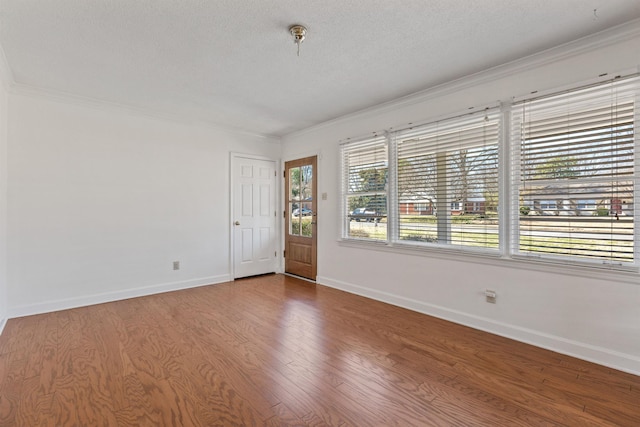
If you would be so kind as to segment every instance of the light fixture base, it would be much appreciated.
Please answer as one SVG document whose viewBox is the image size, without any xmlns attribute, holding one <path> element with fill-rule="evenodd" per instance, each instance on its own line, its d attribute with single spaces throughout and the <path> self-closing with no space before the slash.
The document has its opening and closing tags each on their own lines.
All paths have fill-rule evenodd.
<svg viewBox="0 0 640 427">
<path fill-rule="evenodd" d="M 289 30 L 291 34 L 294 38 L 294 43 L 298 43 L 302 42 L 305 38 L 307 31 L 306 27 L 297 24 L 290 27 Z"/>
<path fill-rule="evenodd" d="M 297 45 L 298 51 L 297 53 L 299 57 L 300 51 L 300 45 L 304 40 L 306 36 L 307 31 L 306 27 L 302 26 L 303 25 L 295 24 L 297 25 L 292 25 L 289 29 L 289 31 L 293 37 L 294 41 L 294 43 Z"/>
</svg>

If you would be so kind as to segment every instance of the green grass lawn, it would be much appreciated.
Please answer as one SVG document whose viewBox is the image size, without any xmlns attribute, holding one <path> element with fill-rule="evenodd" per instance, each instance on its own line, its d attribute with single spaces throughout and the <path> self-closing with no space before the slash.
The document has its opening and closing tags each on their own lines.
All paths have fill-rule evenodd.
<svg viewBox="0 0 640 427">
<path fill-rule="evenodd" d="M 590 258 L 601 258 L 612 259 L 624 262 L 633 261 L 633 240 L 608 240 L 597 239 L 564 237 L 520 235 L 519 248 L 520 252 L 579 256 Z M 451 241 L 447 244 L 474 247 L 481 247 L 495 249 L 499 249 L 499 237 L 497 231 L 497 218 L 493 217 L 486 218 L 468 215 L 452 217 Z M 433 216 L 400 216 L 400 241 L 420 243 L 438 243 L 437 232 L 437 219 Z M 370 224 L 350 223 L 349 237 L 362 238 L 383 241 L 387 240 L 387 229 L 386 222 L 381 222 L 377 227 Z M 495 231 L 486 233 L 478 231 L 478 227 L 486 227 Z M 626 231 L 633 231 L 633 223 L 629 223 Z M 535 231 L 545 231 L 545 227 L 538 226 Z M 588 227 L 581 231 L 588 233 Z M 595 223 L 601 222 L 595 219 Z"/>
</svg>

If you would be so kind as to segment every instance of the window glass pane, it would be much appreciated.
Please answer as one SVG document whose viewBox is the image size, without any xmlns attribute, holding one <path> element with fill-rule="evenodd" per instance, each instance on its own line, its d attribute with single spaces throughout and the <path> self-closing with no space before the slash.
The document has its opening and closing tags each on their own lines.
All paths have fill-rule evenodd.
<svg viewBox="0 0 640 427">
<path fill-rule="evenodd" d="M 313 169 L 312 165 L 306 165 L 299 168 L 300 184 L 300 200 L 312 200 L 312 189 L 313 173 Z"/>
<path fill-rule="evenodd" d="M 358 206 L 351 210 L 349 216 L 348 237 L 371 239 L 376 240 L 387 240 L 387 225 L 386 216 L 383 212 L 386 201 L 386 197 L 380 196 L 373 196 L 368 198 L 366 207 L 362 207 L 362 201 L 360 197 L 353 197 L 349 198 L 349 203 L 353 206 Z"/>
<path fill-rule="evenodd" d="M 621 263 L 634 262 L 634 227 L 635 153 L 634 127 L 636 78 L 613 82 L 558 95 L 524 102 L 514 107 L 513 121 L 514 151 L 519 157 L 513 179 L 519 199 L 518 238 L 514 249 L 519 253 L 540 256 L 571 257 Z"/>
<path fill-rule="evenodd" d="M 498 110 L 494 109 L 401 132 L 396 138 L 397 156 L 397 195 L 398 237 L 402 243 L 434 243 L 491 249 L 498 249 L 498 169 L 499 117 Z"/>
<path fill-rule="evenodd" d="M 295 201 L 300 200 L 301 194 L 301 172 L 300 168 L 290 168 L 289 171 L 289 193 L 288 197 L 289 201 Z M 297 203 L 295 207 L 297 209 Z"/>
<path fill-rule="evenodd" d="M 305 165 L 303 166 L 289 169 L 289 211 L 291 214 L 289 232 L 292 235 L 307 237 L 313 237 L 313 226 L 312 222 L 313 214 L 312 186 L 313 186 L 313 165 Z"/>
<path fill-rule="evenodd" d="M 299 215 L 300 207 L 299 203 L 293 203 L 289 202 L 289 212 L 291 212 L 291 217 L 289 220 L 289 234 L 299 236 L 301 233 L 301 218 Z"/>
<path fill-rule="evenodd" d="M 377 137 L 368 140 L 343 146 L 343 161 L 344 209 L 346 222 L 345 237 L 387 241 L 387 210 L 388 170 L 386 137 Z"/>
<path fill-rule="evenodd" d="M 312 209 L 313 207 L 311 202 L 303 202 L 301 210 L 299 211 L 301 232 L 299 233 L 305 237 L 312 237 L 313 233 L 312 227 L 313 215 Z"/>
</svg>

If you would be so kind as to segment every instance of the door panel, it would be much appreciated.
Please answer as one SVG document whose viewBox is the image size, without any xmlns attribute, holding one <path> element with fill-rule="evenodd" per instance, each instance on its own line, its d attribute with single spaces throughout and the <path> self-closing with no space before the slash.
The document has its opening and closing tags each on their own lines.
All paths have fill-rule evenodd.
<svg viewBox="0 0 640 427">
<path fill-rule="evenodd" d="M 273 161 L 233 156 L 232 161 L 233 193 L 233 240 L 234 250 L 233 273 L 236 278 L 268 273 L 276 271 L 277 248 L 276 227 L 276 165 Z"/>
<path fill-rule="evenodd" d="M 317 216 L 316 205 L 317 160 L 315 156 L 296 160 L 285 163 L 285 194 L 287 198 L 285 208 L 285 272 L 315 280 L 317 273 Z"/>
</svg>

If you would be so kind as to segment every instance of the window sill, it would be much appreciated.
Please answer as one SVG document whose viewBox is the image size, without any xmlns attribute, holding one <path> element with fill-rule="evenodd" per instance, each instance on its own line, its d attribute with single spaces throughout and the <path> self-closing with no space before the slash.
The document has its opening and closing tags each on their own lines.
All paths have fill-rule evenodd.
<svg viewBox="0 0 640 427">
<path fill-rule="evenodd" d="M 496 267 L 521 269 L 596 279 L 616 281 L 640 285 L 640 269 L 635 266 L 625 266 L 577 263 L 565 261 L 534 258 L 523 256 L 517 256 L 507 257 L 497 252 L 452 249 L 447 247 L 429 247 L 401 244 L 390 244 L 386 242 L 379 242 L 354 239 L 339 239 L 338 244 L 344 247 L 385 252 L 408 255 L 450 260 L 460 262 L 468 262 L 496 266 Z"/>
</svg>

